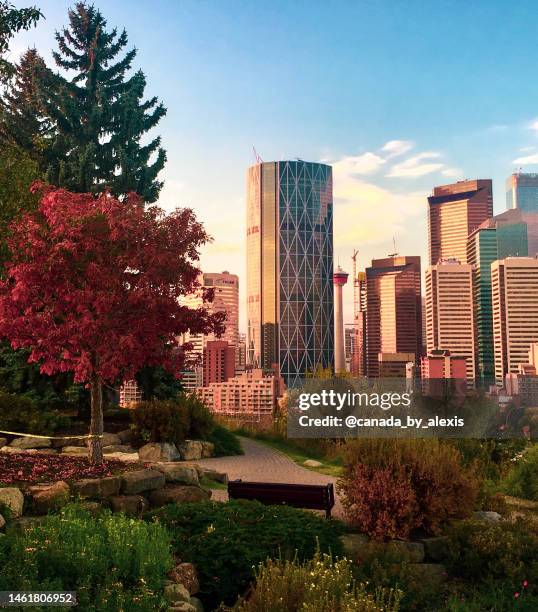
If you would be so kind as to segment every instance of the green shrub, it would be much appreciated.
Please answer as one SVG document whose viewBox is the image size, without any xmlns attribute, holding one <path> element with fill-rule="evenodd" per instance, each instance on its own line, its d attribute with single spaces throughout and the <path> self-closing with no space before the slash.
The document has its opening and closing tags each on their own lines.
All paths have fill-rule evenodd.
<svg viewBox="0 0 538 612">
<path fill-rule="evenodd" d="M 348 442 L 345 449 L 345 463 L 344 474 L 338 485 L 343 495 L 343 505 L 353 525 L 377 539 L 392 538 L 408 538 L 414 533 L 438 534 L 443 523 L 452 518 L 463 518 L 470 515 L 474 509 L 481 483 L 480 479 L 474 470 L 463 466 L 460 453 L 451 445 L 435 439 L 411 440 L 360 439 Z"/>
<path fill-rule="evenodd" d="M 319 542 L 319 551 L 340 555 L 342 551 L 338 536 L 344 529 L 338 521 L 328 521 L 310 512 L 284 506 L 266 506 L 254 501 L 235 500 L 227 503 L 211 502 L 166 506 L 147 515 L 171 530 L 174 550 L 183 560 L 194 563 L 199 573 L 202 597 L 208 605 L 216 606 L 222 601 L 229 605 L 233 604 L 239 595 L 243 595 L 254 576 L 254 568 L 268 558 L 293 558 L 296 554 L 299 561 L 313 557 L 316 551 L 316 538 Z"/>
<path fill-rule="evenodd" d="M 220 457 L 221 456 L 225 456 L 242 455 L 244 452 L 237 436 L 223 426 L 217 424 L 207 439 L 215 445 L 214 456 Z"/>
<path fill-rule="evenodd" d="M 247 600 L 239 602 L 233 609 L 238 612 L 264 612 L 268 610 L 276 612 L 398 612 L 401 592 L 395 590 L 378 589 L 373 593 L 367 592 L 365 585 L 355 583 L 350 562 L 344 559 L 334 561 L 329 554 L 321 555 L 317 551 L 313 558 L 303 563 L 299 563 L 295 560 L 269 560 L 259 566 L 254 587 Z"/>
<path fill-rule="evenodd" d="M 48 410 L 38 406 L 36 402 L 26 396 L 7 393 L 0 390 L 0 429 L 3 430 L 42 435 L 52 434 L 58 429 L 69 424 L 69 419 L 55 410 Z"/>
<path fill-rule="evenodd" d="M 96 518 L 76 505 L 65 507 L 58 515 L 50 515 L 21 533 L 11 529 L 0 541 L 0 590 L 58 590 L 76 591 L 80 609 L 99 612 L 115 612 L 122 610 L 152 612 L 163 608 L 162 591 L 166 575 L 173 563 L 169 536 L 162 527 L 104 511 Z"/>
<path fill-rule="evenodd" d="M 208 408 L 193 392 L 192 394 L 180 394 L 178 401 L 184 405 L 189 415 L 189 426 L 188 439 L 208 440 L 210 435 L 213 430 L 215 423 L 212 415 Z"/>
<path fill-rule="evenodd" d="M 538 443 L 527 449 L 517 461 L 506 477 L 503 483 L 503 489 L 510 495 L 534 501 L 538 501 Z"/>
<path fill-rule="evenodd" d="M 188 412 L 183 405 L 173 400 L 151 400 L 139 402 L 131 412 L 133 421 L 133 438 L 139 442 L 164 442 L 180 444 L 186 439 L 190 425 L 190 418 Z"/>
</svg>

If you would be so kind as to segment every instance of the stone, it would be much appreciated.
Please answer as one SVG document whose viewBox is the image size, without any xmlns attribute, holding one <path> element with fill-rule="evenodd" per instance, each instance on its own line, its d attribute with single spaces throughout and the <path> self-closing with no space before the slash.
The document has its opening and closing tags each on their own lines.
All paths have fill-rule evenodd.
<svg viewBox="0 0 538 612">
<path fill-rule="evenodd" d="M 167 504 L 173 503 L 180 504 L 185 503 L 205 501 L 211 499 L 211 492 L 196 486 L 182 485 L 171 485 L 151 492 L 149 499 L 152 507 L 160 507 Z"/>
<path fill-rule="evenodd" d="M 411 542 L 394 540 L 385 544 L 386 552 L 393 558 L 393 562 L 399 562 L 422 563 L 425 557 L 425 553 L 424 544 L 417 542 Z"/>
<path fill-rule="evenodd" d="M 121 445 L 112 445 L 104 447 L 103 448 L 103 453 L 105 454 L 118 453 L 131 453 L 135 452 L 133 448 L 129 446 L 119 444 Z"/>
<path fill-rule="evenodd" d="M 88 456 L 88 449 L 85 447 L 70 446 L 66 446 L 61 449 L 61 454 L 72 455 Z"/>
<path fill-rule="evenodd" d="M 170 583 L 165 585 L 164 590 L 164 595 L 166 599 L 170 602 L 177 603 L 184 602 L 188 603 L 190 599 L 190 595 L 188 590 L 184 585 L 175 583 Z"/>
<path fill-rule="evenodd" d="M 211 442 L 207 441 L 201 441 L 202 449 L 202 458 L 209 458 L 214 456 L 215 445 Z"/>
<path fill-rule="evenodd" d="M 360 533 L 359 534 L 348 533 L 339 537 L 346 557 L 353 559 L 368 546 L 370 539 L 368 535 Z"/>
<path fill-rule="evenodd" d="M 122 444 L 130 443 L 132 440 L 132 432 L 130 429 L 126 429 L 121 431 L 116 434 L 120 440 Z"/>
<path fill-rule="evenodd" d="M 202 444 L 200 441 L 192 440 L 185 440 L 179 447 L 179 451 L 182 459 L 186 461 L 198 460 L 202 458 Z"/>
<path fill-rule="evenodd" d="M 493 511 L 477 511 L 473 513 L 472 518 L 476 520 L 491 524 L 495 524 L 502 520 L 502 516 L 498 513 Z"/>
<path fill-rule="evenodd" d="M 67 437 L 59 439 L 52 439 L 52 448 L 60 449 L 68 446 L 77 447 L 86 447 L 86 438 L 72 437 Z"/>
<path fill-rule="evenodd" d="M 435 562 L 442 562 L 448 557 L 450 539 L 446 536 L 438 536 L 436 537 L 423 538 L 419 541 L 424 545 L 426 559 Z"/>
<path fill-rule="evenodd" d="M 179 603 L 175 603 L 172 607 L 168 608 L 168 612 L 197 612 L 197 608 L 189 602 L 183 602 Z"/>
<path fill-rule="evenodd" d="M 26 530 L 38 525 L 46 518 L 42 516 L 36 517 L 29 517 L 25 516 L 17 519 L 10 523 L 10 530 L 20 534 L 24 533 Z"/>
<path fill-rule="evenodd" d="M 204 607 L 202 603 L 199 599 L 195 597 L 191 597 L 189 601 L 190 604 L 195 608 L 196 612 L 204 612 Z"/>
<path fill-rule="evenodd" d="M 63 481 L 58 481 L 53 484 L 43 484 L 31 486 L 27 488 L 32 500 L 32 507 L 35 514 L 42 515 L 46 514 L 52 510 L 56 510 L 67 504 L 69 500 L 70 492 L 69 485 Z"/>
<path fill-rule="evenodd" d="M 121 440 L 118 435 L 110 433 L 103 433 L 102 436 L 102 443 L 103 447 L 105 447 L 115 445 L 120 445 L 122 444 Z"/>
<path fill-rule="evenodd" d="M 169 578 L 175 583 L 183 584 L 192 596 L 200 591 L 200 586 L 197 572 L 195 566 L 191 563 L 184 562 L 177 565 L 169 572 Z"/>
<path fill-rule="evenodd" d="M 71 484 L 72 493 L 82 498 L 99 499 L 104 499 L 119 494 L 121 486 L 121 478 L 118 476 L 110 476 L 112 477 L 107 477 L 92 479 L 83 479 L 76 481 Z"/>
<path fill-rule="evenodd" d="M 162 442 L 160 443 L 150 443 L 143 446 L 138 450 L 138 454 L 141 461 L 156 462 L 171 462 L 180 460 L 181 457 L 175 444 Z"/>
<path fill-rule="evenodd" d="M 6 521 L 2 515 L 0 513 L 0 529 L 3 529 L 5 526 L 6 525 Z"/>
<path fill-rule="evenodd" d="M 0 437 L 0 448 L 1 448 L 8 445 L 8 441 L 7 438 L 3 437 Z"/>
<path fill-rule="evenodd" d="M 308 459 L 303 462 L 304 467 L 319 468 L 323 466 L 323 464 L 319 461 L 311 459 Z"/>
<path fill-rule="evenodd" d="M 223 472 L 219 472 L 215 470 L 210 468 L 201 467 L 198 471 L 200 477 L 204 477 L 215 482 L 219 482 L 224 484 L 228 484 L 228 475 Z"/>
<path fill-rule="evenodd" d="M 152 469 L 144 469 L 123 474 L 121 478 L 122 484 L 121 489 L 123 494 L 130 495 L 138 494 L 146 491 L 150 491 L 164 487 L 165 483 L 165 477 L 160 471 Z"/>
<path fill-rule="evenodd" d="M 22 516 L 24 503 L 24 496 L 20 489 L 15 487 L 2 487 L 0 490 L 0 511 L 2 511 L 3 516 L 9 518 L 18 518 Z M 7 516 L 5 509 L 7 509 Z"/>
<path fill-rule="evenodd" d="M 166 482 L 172 483 L 192 485 L 198 485 L 199 481 L 198 472 L 194 467 L 186 466 L 181 463 L 156 463 L 153 467 L 164 474 Z"/>
<path fill-rule="evenodd" d="M 38 448 L 40 449 L 33 448 L 25 449 L 17 448 L 9 446 L 5 446 L 0 448 L 0 452 L 11 454 L 41 454 L 46 455 L 57 454 L 58 451 L 56 449 L 48 448 Z"/>
<path fill-rule="evenodd" d="M 107 459 L 112 459 L 122 461 L 127 463 L 132 462 L 139 462 L 139 457 L 137 452 L 127 453 L 124 452 L 120 453 L 116 452 L 114 453 L 106 453 L 105 455 Z"/>
<path fill-rule="evenodd" d="M 48 438 L 21 437 L 13 439 L 9 445 L 10 447 L 24 450 L 29 449 L 43 448 L 47 448 L 51 447 L 51 440 Z"/>
<path fill-rule="evenodd" d="M 415 581 L 422 587 L 435 588 L 439 588 L 443 582 L 447 581 L 447 573 L 444 565 L 433 563 L 410 563 L 408 566 L 411 578 Z"/>
<path fill-rule="evenodd" d="M 111 505 L 112 512 L 120 512 L 130 516 L 139 516 L 147 510 L 148 510 L 149 506 L 148 500 L 144 497 L 140 495 L 120 495 L 116 496 L 112 496 L 109 500 Z"/>
</svg>

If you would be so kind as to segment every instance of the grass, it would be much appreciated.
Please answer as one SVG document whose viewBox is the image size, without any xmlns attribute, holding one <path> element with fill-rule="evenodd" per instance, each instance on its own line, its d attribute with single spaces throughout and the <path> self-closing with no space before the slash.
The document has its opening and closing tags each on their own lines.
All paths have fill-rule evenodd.
<svg viewBox="0 0 538 612">
<path fill-rule="evenodd" d="M 200 485 L 202 488 L 218 490 L 227 490 L 227 485 L 223 483 L 215 481 L 205 476 L 200 479 Z"/>
</svg>

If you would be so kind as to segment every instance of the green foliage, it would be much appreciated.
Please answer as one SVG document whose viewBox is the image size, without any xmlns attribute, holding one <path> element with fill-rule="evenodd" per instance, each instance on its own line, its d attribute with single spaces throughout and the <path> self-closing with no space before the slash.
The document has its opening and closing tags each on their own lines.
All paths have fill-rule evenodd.
<svg viewBox="0 0 538 612">
<path fill-rule="evenodd" d="M 254 576 L 254 568 L 268 558 L 293 559 L 296 554 L 299 561 L 314 557 L 318 539 L 319 550 L 340 556 L 342 551 L 338 536 L 343 532 L 343 526 L 337 521 L 328 521 L 310 512 L 284 506 L 266 506 L 254 501 L 235 500 L 227 503 L 209 502 L 180 505 L 170 505 L 153 512 L 150 516 L 170 530 L 175 551 L 184 560 L 194 563 L 198 570 L 201 583 L 201 591 L 206 601 L 215 607 L 222 601 L 230 605 L 245 591 Z"/>
<path fill-rule="evenodd" d="M 508 474 L 502 484 L 503 489 L 510 495 L 534 501 L 538 501 L 538 444 L 534 444 L 533 446 L 528 448 L 517 460 Z"/>
<path fill-rule="evenodd" d="M 409 440 L 374 439 L 356 439 L 348 442 L 345 448 L 345 469 L 339 487 L 344 496 L 343 503 L 351 522 L 359 529 L 375 538 L 407 538 L 418 530 L 431 535 L 439 533 L 444 522 L 452 518 L 463 518 L 470 515 L 475 506 L 480 486 L 480 479 L 474 470 L 463 466 L 460 453 L 451 445 L 435 439 Z"/>
<path fill-rule="evenodd" d="M 139 402 L 131 412 L 133 424 L 133 437 L 140 442 L 163 442 L 181 444 L 186 438 L 189 430 L 190 422 L 189 414 L 184 406 L 173 400 L 151 400 Z"/>
<path fill-rule="evenodd" d="M 17 8 L 10 2 L 3 0 L 0 3 L 0 79 L 4 78 L 12 73 L 12 68 L 9 62 L 3 56 L 8 51 L 11 38 L 18 32 L 31 29 L 43 15 L 40 10 L 35 7 L 25 8 Z"/>
<path fill-rule="evenodd" d="M 173 565 L 168 534 L 160 526 L 128 518 L 120 514 L 112 515 L 106 510 L 95 518 L 78 506 L 67 506 L 59 514 L 47 516 L 43 521 L 30 527 L 21 534 L 13 530 L 0 540 L 0 590 L 57 590 L 76 591 L 80 609 L 97 612 L 138 611 L 151 612 L 165 608 L 162 593 L 166 574 Z"/>
<path fill-rule="evenodd" d="M 448 441 L 455 446 L 461 454 L 464 465 L 476 467 L 484 477 L 486 479 L 496 482 L 504 475 L 512 464 L 514 458 L 524 449 L 527 444 L 525 440 L 517 439 L 512 440 L 480 439 L 465 439 L 461 438 Z"/>
<path fill-rule="evenodd" d="M 41 435 L 51 434 L 60 428 L 66 426 L 70 420 L 54 410 L 48 410 L 41 408 L 31 399 L 27 397 L 4 392 L 0 390 L 0 429 L 4 430 Z"/>
<path fill-rule="evenodd" d="M 189 424 L 188 439 L 208 440 L 215 424 L 212 414 L 207 407 L 195 393 L 181 395 L 179 400 L 187 411 L 189 416 Z"/>
<path fill-rule="evenodd" d="M 226 428 L 218 424 L 216 424 L 207 439 L 210 442 L 214 443 L 214 457 L 241 455 L 245 453 L 244 452 L 237 436 Z"/>
<path fill-rule="evenodd" d="M 398 612 L 401 592 L 395 590 L 376 589 L 374 593 L 368 592 L 365 584 L 357 584 L 353 577 L 353 569 L 349 561 L 344 559 L 334 561 L 330 555 L 317 553 L 313 558 L 300 564 L 297 560 L 268 560 L 259 566 L 254 587 L 247 600 L 239 602 L 234 608 L 237 612 L 311 612 Z"/>
<path fill-rule="evenodd" d="M 176 399 L 182 391 L 183 387 L 181 381 L 175 378 L 163 368 L 159 366 L 146 366 L 139 371 L 136 376 L 136 381 L 142 393 L 142 397 L 147 400 L 161 400 Z"/>
</svg>

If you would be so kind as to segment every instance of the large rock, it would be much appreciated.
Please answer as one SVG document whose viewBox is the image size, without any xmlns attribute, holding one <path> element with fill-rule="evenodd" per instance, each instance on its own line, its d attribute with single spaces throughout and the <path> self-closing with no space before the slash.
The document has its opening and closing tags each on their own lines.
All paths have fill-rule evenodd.
<svg viewBox="0 0 538 612">
<path fill-rule="evenodd" d="M 88 456 L 88 450 L 86 447 L 70 446 L 66 446 L 61 449 L 61 454 L 71 455 Z"/>
<path fill-rule="evenodd" d="M 3 516 L 0 513 L 0 530 L 4 528 L 6 524 L 6 522 Z"/>
<path fill-rule="evenodd" d="M 105 455 L 107 459 L 112 459 L 117 460 L 128 463 L 131 462 L 139 462 L 139 457 L 137 452 L 127 453 L 123 452 L 119 453 L 115 452 L 113 453 L 106 453 Z"/>
<path fill-rule="evenodd" d="M 477 511 L 473 513 L 472 519 L 476 520 L 481 521 L 486 523 L 493 524 L 497 523 L 502 520 L 502 516 L 498 513 L 493 511 Z"/>
<path fill-rule="evenodd" d="M 183 460 L 187 461 L 198 460 L 202 458 L 203 447 L 201 442 L 196 440 L 185 440 L 179 447 L 179 451 Z"/>
<path fill-rule="evenodd" d="M 394 540 L 385 544 L 386 551 L 393 560 L 393 562 L 399 563 L 403 562 L 418 563 L 423 563 L 425 556 L 424 544 L 417 542 L 411 542 Z"/>
<path fill-rule="evenodd" d="M 202 449 L 202 458 L 209 458 L 214 456 L 215 445 L 211 442 L 207 441 L 201 441 Z"/>
<path fill-rule="evenodd" d="M 66 438 L 56 439 L 52 440 L 52 447 L 59 449 L 70 446 L 73 447 L 85 447 L 87 438 L 85 437 L 64 437 Z"/>
<path fill-rule="evenodd" d="M 105 447 L 115 445 L 121 445 L 122 443 L 120 437 L 116 434 L 108 433 L 106 432 L 102 434 L 102 446 Z"/>
<path fill-rule="evenodd" d="M 164 592 L 165 597 L 168 601 L 172 603 L 189 602 L 190 598 L 190 593 L 184 585 L 175 583 L 170 583 L 165 585 Z"/>
<path fill-rule="evenodd" d="M 199 612 L 199 609 L 196 607 L 190 602 L 182 602 L 174 603 L 168 608 L 168 612 Z"/>
<path fill-rule="evenodd" d="M 56 449 L 48 448 L 33 448 L 25 449 L 8 446 L 0 447 L 0 452 L 11 454 L 42 454 L 46 455 L 57 454 L 58 451 Z"/>
<path fill-rule="evenodd" d="M 422 538 L 421 542 L 424 546 L 426 558 L 427 560 L 439 563 L 445 561 L 448 555 L 450 539 L 446 536 L 438 536 L 436 537 Z"/>
<path fill-rule="evenodd" d="M 112 445 L 103 447 L 103 453 L 106 454 L 126 453 L 127 454 L 133 453 L 135 452 L 133 448 L 129 446 L 119 444 L 121 445 Z"/>
<path fill-rule="evenodd" d="M 197 572 L 195 566 L 191 563 L 180 563 L 171 570 L 168 577 L 175 583 L 181 584 L 185 586 L 191 595 L 198 593 L 200 589 L 200 586 Z"/>
<path fill-rule="evenodd" d="M 209 500 L 211 496 L 211 492 L 196 486 L 184 485 L 172 485 L 151 492 L 149 499 L 152 507 L 160 507 L 167 504 L 174 503 L 178 504 L 194 502 L 199 502 Z"/>
<path fill-rule="evenodd" d="M 0 437 L 0 448 L 7 446 L 8 442 L 7 438 L 4 437 Z"/>
<path fill-rule="evenodd" d="M 126 429 L 121 431 L 116 434 L 119 438 L 122 444 L 130 443 L 132 440 L 132 432 L 130 429 Z"/>
<path fill-rule="evenodd" d="M 323 464 L 319 461 L 311 459 L 308 459 L 303 462 L 303 465 L 306 467 L 315 468 L 319 468 L 323 466 Z"/>
<path fill-rule="evenodd" d="M 110 503 L 113 512 L 121 512 L 129 516 L 139 516 L 149 508 L 149 504 L 146 498 L 140 495 L 119 495 L 110 497 Z"/>
<path fill-rule="evenodd" d="M 368 535 L 362 533 L 358 534 L 348 533 L 339 537 L 344 551 L 345 556 L 353 560 L 368 546 L 370 539 Z"/>
<path fill-rule="evenodd" d="M 154 462 L 171 462 L 180 460 L 181 457 L 175 444 L 162 442 L 160 443 L 150 443 L 143 446 L 138 450 L 139 457 L 141 461 Z"/>
<path fill-rule="evenodd" d="M 9 445 L 10 447 L 24 450 L 28 449 L 47 448 L 51 447 L 51 440 L 47 438 L 21 437 L 13 439 Z"/>
<path fill-rule="evenodd" d="M 197 470 L 200 477 L 204 477 L 210 480 L 224 484 L 228 484 L 228 475 L 223 472 L 219 472 L 211 468 L 209 468 L 198 466 Z"/>
<path fill-rule="evenodd" d="M 104 499 L 119 494 L 121 486 L 121 478 L 118 476 L 110 476 L 112 477 L 107 477 L 92 479 L 84 479 L 76 481 L 71 484 L 72 492 L 82 498 L 97 499 Z"/>
<path fill-rule="evenodd" d="M 33 510 L 35 514 L 42 515 L 46 514 L 52 510 L 56 510 L 67 504 L 69 500 L 70 489 L 67 483 L 63 481 L 58 481 L 53 484 L 42 484 L 29 487 L 28 491 L 31 497 Z"/>
<path fill-rule="evenodd" d="M 165 484 L 165 476 L 157 470 L 151 469 L 147 469 L 124 473 L 122 476 L 122 493 L 128 495 L 133 495 L 162 488 Z"/>
<path fill-rule="evenodd" d="M 195 597 L 191 597 L 189 603 L 195 608 L 196 612 L 204 612 L 204 607 L 200 599 L 199 599 Z"/>
<path fill-rule="evenodd" d="M 7 509 L 8 514 L 7 518 L 18 518 L 22 516 L 24 503 L 24 497 L 22 492 L 17 487 L 7 487 L 3 488 L 0 488 L 0 510 L 6 518 L 6 511 L 3 509 Z"/>
<path fill-rule="evenodd" d="M 184 465 L 181 463 L 156 463 L 153 467 L 163 473 L 167 482 L 171 483 L 193 485 L 198 485 L 199 483 L 198 471 L 193 467 Z"/>
</svg>

